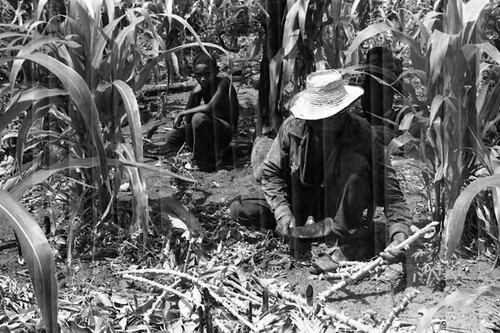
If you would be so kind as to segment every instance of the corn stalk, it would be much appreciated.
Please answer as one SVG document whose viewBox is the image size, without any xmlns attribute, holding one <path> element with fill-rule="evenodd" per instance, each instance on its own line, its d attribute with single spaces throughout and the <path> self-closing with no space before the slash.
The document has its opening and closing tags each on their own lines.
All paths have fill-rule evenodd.
<svg viewBox="0 0 500 333">
<path fill-rule="evenodd" d="M 490 111 L 499 108 L 497 95 L 498 83 L 491 88 L 492 80 L 483 80 L 483 71 L 486 66 L 483 59 L 486 55 L 499 64 L 498 51 L 489 44 L 484 44 L 478 25 L 481 20 L 482 10 L 488 1 L 480 0 L 471 1 L 464 6 L 460 0 L 449 0 L 444 13 L 431 11 L 422 19 L 414 17 L 419 32 L 411 36 L 381 23 L 369 26 L 358 34 L 349 49 L 348 54 L 353 54 L 363 42 L 382 33 L 390 33 L 394 39 L 406 46 L 412 65 L 399 78 L 409 75 L 417 77 L 426 88 L 426 98 L 423 104 L 416 97 L 408 103 L 418 105 L 402 121 L 402 127 L 409 129 L 411 123 L 417 121 L 426 125 L 420 157 L 432 165 L 433 180 L 436 196 L 436 206 L 433 218 L 442 222 L 444 228 L 443 247 L 450 248 L 447 243 L 458 244 L 461 235 L 449 231 L 458 229 L 450 219 L 451 210 L 463 189 L 463 185 L 470 179 L 480 162 L 491 172 L 491 164 L 488 150 L 482 142 L 489 124 L 496 123 L 496 118 Z M 395 141 L 401 144 L 420 141 L 407 132 Z"/>
</svg>

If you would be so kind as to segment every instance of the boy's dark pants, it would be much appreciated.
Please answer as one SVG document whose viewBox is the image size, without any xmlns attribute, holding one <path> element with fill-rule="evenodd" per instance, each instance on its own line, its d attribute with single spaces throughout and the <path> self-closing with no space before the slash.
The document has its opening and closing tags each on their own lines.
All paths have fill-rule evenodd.
<svg viewBox="0 0 500 333">
<path fill-rule="evenodd" d="M 200 169 L 212 170 L 216 168 L 216 163 L 220 158 L 221 152 L 230 144 L 232 137 L 232 128 L 230 124 L 222 120 L 207 115 L 202 113 L 197 113 L 190 117 L 186 117 L 186 124 L 178 128 L 173 129 L 168 132 L 166 145 L 164 150 L 165 154 L 176 153 L 182 146 L 185 142 L 188 147 L 192 149 L 193 153 L 193 159 Z"/>
<path fill-rule="evenodd" d="M 301 183 L 297 174 L 292 174 L 291 178 L 292 196 L 292 209 L 298 227 L 304 225 L 308 216 L 313 216 L 316 222 L 328 216 L 335 216 L 336 226 L 334 233 L 341 238 L 350 236 L 361 226 L 364 210 L 372 206 L 375 201 L 372 194 L 371 173 L 371 167 L 366 158 L 360 154 L 350 153 L 343 155 L 337 168 L 325 167 L 324 173 L 325 177 L 324 186 L 308 186 Z M 268 229 L 275 229 L 276 222 L 262 192 L 252 196 L 244 195 L 236 197 L 230 205 L 231 216 L 241 224 L 258 226 Z M 309 242 L 295 239 L 297 247 L 306 246 Z M 336 208 L 334 202 L 339 202 Z M 335 198 L 340 195 L 340 200 Z"/>
</svg>

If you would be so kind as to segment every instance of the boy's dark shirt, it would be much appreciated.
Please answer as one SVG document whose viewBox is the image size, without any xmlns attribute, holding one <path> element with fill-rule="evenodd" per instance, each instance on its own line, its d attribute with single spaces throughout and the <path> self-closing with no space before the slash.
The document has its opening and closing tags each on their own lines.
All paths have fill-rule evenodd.
<svg viewBox="0 0 500 333">
<path fill-rule="evenodd" d="M 225 77 L 217 77 L 215 86 L 217 87 L 214 94 L 209 91 L 203 90 L 200 84 L 197 84 L 193 89 L 187 104 L 186 109 L 188 109 L 200 105 L 202 100 L 206 104 L 210 103 L 218 89 L 229 89 L 228 97 L 225 101 L 223 100 L 219 101 L 219 103 L 213 106 L 213 112 L 212 116 L 230 125 L 234 134 L 236 132 L 239 115 L 239 105 L 237 101 L 237 93 L 229 78 Z"/>
</svg>

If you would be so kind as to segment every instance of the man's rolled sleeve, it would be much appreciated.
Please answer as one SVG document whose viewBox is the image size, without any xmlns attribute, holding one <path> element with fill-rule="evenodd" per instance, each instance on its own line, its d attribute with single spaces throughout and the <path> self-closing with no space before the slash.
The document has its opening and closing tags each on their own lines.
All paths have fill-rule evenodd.
<svg viewBox="0 0 500 333">
<path fill-rule="evenodd" d="M 285 122 L 280 129 L 276 138 L 271 146 L 263 165 L 261 183 L 263 192 L 272 212 L 273 212 L 276 220 L 285 215 L 292 214 L 288 196 L 287 173 L 287 169 L 289 166 L 289 139 L 287 129 L 287 122 Z"/>
</svg>

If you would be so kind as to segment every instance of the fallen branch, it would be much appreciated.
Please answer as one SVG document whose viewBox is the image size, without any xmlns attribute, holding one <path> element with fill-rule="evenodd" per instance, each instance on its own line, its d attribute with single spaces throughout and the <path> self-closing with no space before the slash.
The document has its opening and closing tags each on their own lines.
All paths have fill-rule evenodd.
<svg viewBox="0 0 500 333">
<path fill-rule="evenodd" d="M 250 329 L 255 332 L 259 331 L 258 330 L 256 326 L 255 326 L 251 323 L 245 318 L 239 314 L 237 310 L 233 309 L 233 305 L 227 300 L 219 296 L 212 292 L 211 291 L 212 297 L 217 301 L 222 304 L 227 311 L 228 311 L 234 316 L 242 323 L 248 327 Z"/>
<path fill-rule="evenodd" d="M 190 281 L 198 285 L 202 288 L 206 288 L 211 290 L 218 291 L 220 287 L 205 282 L 201 280 L 186 273 L 181 272 L 176 270 L 162 269 L 139 269 L 141 270 L 126 271 L 122 271 L 118 274 L 144 274 L 149 273 L 167 275 L 174 275 L 179 277 Z M 254 296 L 244 295 L 236 293 L 226 287 L 222 286 L 224 292 L 232 296 L 240 298 L 246 301 L 252 302 L 255 304 L 260 304 L 260 299 L 256 295 Z"/>
<path fill-rule="evenodd" d="M 186 82 L 182 82 L 167 84 L 157 84 L 145 85 L 139 92 L 146 95 L 156 94 L 162 92 L 169 92 L 169 93 L 190 91 L 198 84 L 194 81 L 188 81 Z"/>
<path fill-rule="evenodd" d="M 380 256 L 373 261 L 368 263 L 360 270 L 351 276 L 346 278 L 333 286 L 329 289 L 319 294 L 318 296 L 321 301 L 325 301 L 329 297 L 337 291 L 345 287 L 354 283 L 362 278 L 366 276 L 373 270 L 377 267 L 385 263 L 385 260 Z M 423 228 L 418 230 L 404 241 L 393 249 L 397 251 L 405 249 L 412 243 L 416 240 L 421 237 L 426 233 L 439 224 L 439 222 L 432 222 Z"/>
<path fill-rule="evenodd" d="M 260 304 L 261 300 L 259 297 L 253 294 L 249 291 L 234 281 L 231 280 L 231 279 L 227 279 L 223 281 L 225 283 L 236 289 L 250 298 L 254 303 L 259 304 Z"/>
<path fill-rule="evenodd" d="M 168 286 L 163 285 L 154 281 L 152 281 L 148 279 L 128 274 L 124 274 L 123 277 L 126 278 L 137 281 L 145 283 L 163 290 L 171 293 L 177 296 L 186 300 L 187 301 L 193 301 L 198 307 L 202 304 L 191 297 L 189 297 L 178 291 Z"/>
<path fill-rule="evenodd" d="M 158 297 L 150 309 L 146 311 L 146 312 L 143 317 L 145 321 L 148 325 L 150 322 L 150 318 L 153 313 L 160 305 L 164 299 L 168 294 L 169 291 L 165 290 L 163 290 L 162 294 Z M 170 288 L 174 288 L 179 284 L 181 280 L 176 280 L 170 287 Z"/>
<path fill-rule="evenodd" d="M 324 310 L 327 315 L 334 318 L 339 321 L 348 325 L 349 326 L 354 328 L 359 331 L 366 333 L 378 333 L 382 332 L 379 329 L 375 328 L 369 326 L 359 322 L 341 313 L 339 313 L 331 309 L 325 307 Z"/>
<path fill-rule="evenodd" d="M 385 333 L 391 327 L 392 323 L 397 316 L 404 310 L 417 295 L 419 292 L 416 290 L 414 290 L 407 294 L 407 295 L 400 305 L 394 308 L 393 309 L 386 320 L 383 322 L 382 327 L 381 333 Z"/>
<path fill-rule="evenodd" d="M 301 307 L 305 309 L 312 309 L 307 304 L 307 300 L 303 297 L 297 294 L 287 291 L 282 288 L 279 288 L 276 284 L 272 283 L 267 283 L 266 281 L 256 277 L 256 281 L 258 281 L 268 292 L 276 297 L 280 296 L 284 299 L 297 304 Z"/>
</svg>

